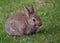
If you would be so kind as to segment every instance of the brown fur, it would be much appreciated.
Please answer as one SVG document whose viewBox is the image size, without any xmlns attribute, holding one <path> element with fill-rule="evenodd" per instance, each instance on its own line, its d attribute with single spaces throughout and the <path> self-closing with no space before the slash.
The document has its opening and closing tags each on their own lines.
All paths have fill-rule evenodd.
<svg viewBox="0 0 60 43">
<path fill-rule="evenodd" d="M 42 23 L 41 24 L 41 19 L 40 18 L 34 11 L 34 9 L 32 5 L 30 10 L 26 7 L 24 7 L 24 14 L 15 14 L 8 18 L 5 23 L 5 31 L 10 35 L 20 35 L 21 36 L 25 34 L 29 34 L 36 33 L 38 29 L 39 25 L 40 27 Z M 35 19 L 35 21 L 32 20 Z"/>
</svg>

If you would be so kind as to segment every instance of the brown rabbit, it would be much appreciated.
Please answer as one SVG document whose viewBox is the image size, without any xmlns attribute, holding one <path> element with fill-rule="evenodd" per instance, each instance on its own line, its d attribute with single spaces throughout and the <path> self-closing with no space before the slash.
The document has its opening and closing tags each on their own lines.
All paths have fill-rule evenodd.
<svg viewBox="0 0 60 43">
<path fill-rule="evenodd" d="M 26 35 L 34 33 L 37 33 L 38 31 L 38 26 L 39 28 L 42 24 L 40 17 L 34 12 L 34 9 L 32 4 L 30 11 L 27 7 L 24 7 L 24 14 L 15 14 L 6 20 L 5 25 L 5 31 L 10 35 L 21 35 L 19 36 L 24 35 L 26 34 Z"/>
</svg>

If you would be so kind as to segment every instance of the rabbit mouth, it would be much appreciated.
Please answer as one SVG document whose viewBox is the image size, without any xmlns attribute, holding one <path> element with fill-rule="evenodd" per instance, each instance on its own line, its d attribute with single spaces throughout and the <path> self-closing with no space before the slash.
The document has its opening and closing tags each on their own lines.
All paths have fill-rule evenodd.
<svg viewBox="0 0 60 43">
<path fill-rule="evenodd" d="M 42 25 L 36 25 L 35 27 L 37 28 L 41 26 Z"/>
</svg>

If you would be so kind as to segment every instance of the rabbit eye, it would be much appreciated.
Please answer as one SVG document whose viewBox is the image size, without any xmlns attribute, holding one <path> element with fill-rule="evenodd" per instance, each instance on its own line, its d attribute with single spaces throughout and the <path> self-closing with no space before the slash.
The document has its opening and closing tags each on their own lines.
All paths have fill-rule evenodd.
<svg viewBox="0 0 60 43">
<path fill-rule="evenodd" d="M 32 20 L 35 22 L 35 19 Z"/>
</svg>

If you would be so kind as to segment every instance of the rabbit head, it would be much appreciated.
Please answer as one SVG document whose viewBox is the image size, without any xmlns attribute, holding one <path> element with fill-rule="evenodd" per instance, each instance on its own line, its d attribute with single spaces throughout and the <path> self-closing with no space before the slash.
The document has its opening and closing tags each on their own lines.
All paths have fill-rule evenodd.
<svg viewBox="0 0 60 43">
<path fill-rule="evenodd" d="M 37 26 L 38 27 L 42 25 L 42 23 L 40 18 L 34 11 L 34 9 L 33 4 L 30 9 L 30 10 L 26 7 L 24 7 L 24 11 L 27 18 L 28 25 L 29 24 L 33 26 Z"/>
</svg>

